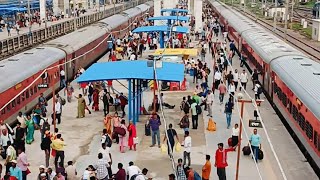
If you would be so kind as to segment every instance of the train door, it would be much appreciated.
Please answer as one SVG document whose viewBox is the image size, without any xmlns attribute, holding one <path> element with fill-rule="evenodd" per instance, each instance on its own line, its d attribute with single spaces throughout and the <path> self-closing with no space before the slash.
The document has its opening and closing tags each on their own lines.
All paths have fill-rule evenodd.
<svg viewBox="0 0 320 180">
<path fill-rule="evenodd" d="M 270 79 L 269 72 L 269 68 L 268 64 L 263 63 L 264 67 L 263 65 L 263 72 L 262 77 L 263 75 L 262 79 L 263 77 L 262 83 L 264 88 L 269 92 L 270 92 L 269 89 L 270 84 L 269 83 L 269 77 Z"/>
<path fill-rule="evenodd" d="M 270 88 L 268 90 L 270 91 L 268 91 L 272 101 L 273 101 L 274 88 L 274 84 L 276 79 L 276 76 L 274 72 L 271 72 L 270 69 L 268 74 L 270 75 L 269 82 L 267 83 L 271 84 Z"/>
<path fill-rule="evenodd" d="M 75 53 L 72 53 L 70 61 L 71 60 L 73 61 L 70 62 L 69 67 L 70 65 L 70 69 L 72 69 L 72 77 L 75 77 L 76 74 L 78 69 L 79 69 L 78 62 L 76 60 L 72 60 L 77 56 L 76 55 Z"/>
</svg>

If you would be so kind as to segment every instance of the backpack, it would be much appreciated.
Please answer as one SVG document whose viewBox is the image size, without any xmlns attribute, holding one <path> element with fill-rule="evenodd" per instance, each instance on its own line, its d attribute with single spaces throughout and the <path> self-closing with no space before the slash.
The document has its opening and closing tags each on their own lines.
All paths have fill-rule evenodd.
<svg viewBox="0 0 320 180">
<path fill-rule="evenodd" d="M 185 112 L 189 112 L 190 106 L 188 102 L 185 102 L 183 108 L 184 113 Z"/>
<path fill-rule="evenodd" d="M 201 106 L 197 104 L 196 107 L 197 116 L 198 114 L 199 116 L 202 112 Z"/>
<path fill-rule="evenodd" d="M 130 180 L 135 180 L 139 175 L 143 175 L 141 174 L 136 174 L 132 176 L 131 176 Z"/>
<path fill-rule="evenodd" d="M 50 124 L 49 123 L 45 121 L 42 126 L 42 127 L 41 131 L 44 135 L 46 131 L 50 131 Z"/>
<path fill-rule="evenodd" d="M 202 179 L 200 175 L 195 171 L 194 172 L 194 180 L 201 180 Z"/>
<path fill-rule="evenodd" d="M 61 98 L 61 104 L 62 106 L 66 104 L 66 100 L 63 98 Z"/>
<path fill-rule="evenodd" d="M 260 85 L 257 90 L 257 93 L 260 94 L 262 93 L 262 87 Z"/>
<path fill-rule="evenodd" d="M 109 100 L 110 104 L 113 104 L 114 102 L 113 96 L 112 98 L 111 95 Z"/>
<path fill-rule="evenodd" d="M 105 143 L 107 147 L 111 147 L 112 145 L 112 141 L 109 135 L 105 135 Z"/>
</svg>

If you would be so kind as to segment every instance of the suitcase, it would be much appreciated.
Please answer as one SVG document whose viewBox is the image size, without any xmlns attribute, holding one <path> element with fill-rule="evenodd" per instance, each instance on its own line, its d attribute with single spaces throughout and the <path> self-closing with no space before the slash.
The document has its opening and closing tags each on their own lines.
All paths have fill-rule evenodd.
<svg viewBox="0 0 320 180">
<path fill-rule="evenodd" d="M 228 144 L 230 148 L 232 145 L 232 139 L 231 136 L 228 140 Z"/>
<path fill-rule="evenodd" d="M 243 155 L 246 155 L 247 156 L 251 154 L 251 151 L 249 146 L 244 146 L 242 150 L 243 151 Z"/>
<path fill-rule="evenodd" d="M 151 134 L 151 132 L 150 125 L 146 124 L 145 125 L 145 134 L 146 136 L 150 136 Z"/>
<path fill-rule="evenodd" d="M 264 158 L 264 154 L 262 150 L 260 148 L 258 154 L 258 159 L 261 160 Z"/>
</svg>

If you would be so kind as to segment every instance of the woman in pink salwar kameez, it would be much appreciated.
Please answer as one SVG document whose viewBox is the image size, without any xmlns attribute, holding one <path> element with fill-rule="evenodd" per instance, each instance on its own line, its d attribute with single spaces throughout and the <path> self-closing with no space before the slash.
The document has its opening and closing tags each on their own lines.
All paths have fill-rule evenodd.
<svg viewBox="0 0 320 180">
<path fill-rule="evenodd" d="M 125 124 L 125 120 L 122 120 L 120 126 L 121 128 L 125 129 L 126 133 L 124 136 L 121 136 L 119 133 L 118 137 L 119 135 L 119 140 L 120 152 L 123 153 L 125 152 L 125 147 L 129 146 L 128 145 L 128 139 L 129 133 Z"/>
</svg>

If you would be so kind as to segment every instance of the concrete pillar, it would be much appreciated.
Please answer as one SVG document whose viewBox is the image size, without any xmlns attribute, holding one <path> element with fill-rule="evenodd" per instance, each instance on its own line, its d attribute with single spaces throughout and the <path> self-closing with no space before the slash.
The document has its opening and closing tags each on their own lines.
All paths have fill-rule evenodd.
<svg viewBox="0 0 320 180">
<path fill-rule="evenodd" d="M 193 0 L 188 0 L 187 6 L 188 4 L 188 10 L 191 15 L 191 10 L 192 12 L 191 7 L 191 1 Z"/>
<path fill-rule="evenodd" d="M 161 0 L 154 0 L 154 17 L 162 16 L 161 15 Z M 154 25 L 161 25 L 161 22 L 159 21 L 154 21 Z"/>
<path fill-rule="evenodd" d="M 66 16 L 67 14 L 69 18 L 71 15 L 70 9 L 70 5 L 69 0 L 64 0 L 64 6 L 63 11 Z"/>
<path fill-rule="evenodd" d="M 320 41 L 320 32 L 319 34 L 320 26 L 320 19 L 312 19 L 312 39 L 318 41 Z"/>
<path fill-rule="evenodd" d="M 53 11 L 54 15 L 56 15 L 60 14 L 61 10 L 59 6 L 59 0 L 53 0 Z"/>
<path fill-rule="evenodd" d="M 194 15 L 195 4 L 195 1 L 197 0 L 189 0 L 190 2 L 190 8 L 189 13 L 193 15 L 194 17 L 195 13 Z M 189 7 L 188 6 L 188 8 L 189 8 Z"/>
<path fill-rule="evenodd" d="M 202 18 L 202 0 L 194 0 L 194 8 L 195 24 L 195 31 L 198 31 L 199 33 L 201 32 L 203 27 Z"/>
<path fill-rule="evenodd" d="M 46 1 L 45 0 L 41 0 L 39 1 L 40 7 L 40 19 L 42 20 L 46 18 L 45 15 L 46 17 Z"/>
</svg>

